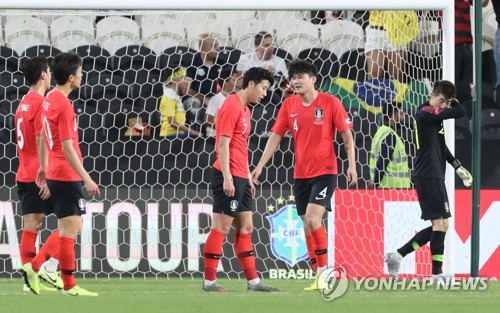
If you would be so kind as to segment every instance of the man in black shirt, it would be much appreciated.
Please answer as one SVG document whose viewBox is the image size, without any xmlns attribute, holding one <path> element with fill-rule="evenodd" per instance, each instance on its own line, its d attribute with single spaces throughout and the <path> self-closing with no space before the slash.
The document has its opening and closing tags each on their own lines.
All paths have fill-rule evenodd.
<svg viewBox="0 0 500 313">
<path fill-rule="evenodd" d="M 432 256 L 432 267 L 433 281 L 438 283 L 443 281 L 442 266 L 444 250 L 444 241 L 448 225 L 448 218 L 451 217 L 445 183 L 445 177 L 446 161 L 452 165 L 466 187 L 470 187 L 472 183 L 472 176 L 451 153 L 447 147 L 445 141 L 443 121 L 447 119 L 460 118 L 466 114 L 465 108 L 455 99 L 456 90 L 455 85 L 448 81 L 436 81 L 429 100 L 418 108 L 415 117 L 415 144 L 417 149 L 413 179 L 422 212 L 421 218 L 425 220 L 431 220 L 432 226 L 424 229 L 419 232 L 407 243 L 395 252 L 386 254 L 384 259 L 388 266 L 390 275 L 397 279 L 401 260 L 408 254 L 416 250 L 430 241 L 430 248 Z"/>
</svg>

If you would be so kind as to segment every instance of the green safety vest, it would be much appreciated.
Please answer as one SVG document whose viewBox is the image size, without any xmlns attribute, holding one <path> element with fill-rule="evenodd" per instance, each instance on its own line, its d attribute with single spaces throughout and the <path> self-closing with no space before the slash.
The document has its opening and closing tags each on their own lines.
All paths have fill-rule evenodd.
<svg viewBox="0 0 500 313">
<path fill-rule="evenodd" d="M 408 162 L 408 157 L 405 150 L 405 146 L 402 140 L 392 128 L 384 125 L 379 128 L 372 141 L 370 160 L 370 176 L 373 182 L 375 176 L 376 164 L 381 152 L 381 146 L 386 137 L 392 134 L 396 139 L 396 141 L 392 157 L 387 167 L 382 180 L 378 183 L 378 188 L 411 188 L 411 183 Z"/>
</svg>

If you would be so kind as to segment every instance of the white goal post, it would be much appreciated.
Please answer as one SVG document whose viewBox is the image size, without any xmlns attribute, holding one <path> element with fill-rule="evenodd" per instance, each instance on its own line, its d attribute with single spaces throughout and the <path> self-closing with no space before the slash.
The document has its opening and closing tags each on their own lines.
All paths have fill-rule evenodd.
<svg viewBox="0 0 500 313">
<path fill-rule="evenodd" d="M 191 191 L 181 183 L 171 190 L 152 190 L 158 186 L 145 183 L 144 189 L 139 188 L 127 191 L 125 196 L 118 196 L 125 190 L 110 189 L 111 196 L 102 202 L 94 203 L 87 209 L 91 213 L 88 220 L 93 220 L 92 214 L 98 215 L 117 228 L 94 231 L 90 225 L 83 233 L 98 241 L 97 245 L 106 245 L 100 238 L 117 238 L 123 235 L 118 225 L 121 215 L 135 216 L 139 213 L 138 221 L 131 218 L 128 233 L 131 243 L 125 243 L 127 253 L 139 255 L 138 259 L 123 260 L 120 255 L 122 246 L 114 239 L 107 243 L 112 247 L 106 256 L 110 265 L 104 265 L 104 259 L 94 260 L 88 256 L 77 267 L 81 270 L 91 270 L 93 262 L 99 264 L 100 273 L 92 273 L 87 277 L 108 276 L 125 271 L 130 271 L 132 276 L 144 275 L 137 269 L 147 258 L 153 276 L 159 277 L 162 272 L 174 271 L 181 262 L 184 272 L 177 275 L 191 277 L 198 275 L 200 266 L 196 254 L 204 239 L 202 231 L 197 231 L 207 225 L 207 221 L 194 220 L 191 216 L 183 216 L 183 205 L 199 215 L 193 215 L 197 220 L 203 215 L 209 215 L 210 210 L 204 204 L 210 201 L 210 194 L 205 187 Z M 105 14 L 108 10 L 118 15 L 122 12 L 144 12 L 145 16 L 156 12 L 189 11 L 206 12 L 229 11 L 295 11 L 318 10 L 428 10 L 442 11 L 441 26 L 441 73 L 440 77 L 445 80 L 454 81 L 454 2 L 450 0 L 422 0 L 418 1 L 322 0 L 307 1 L 289 0 L 256 0 L 252 1 L 214 0 L 201 1 L 197 0 L 172 1 L 158 0 L 141 1 L 133 0 L 112 0 L 108 1 L 96 0 L 77 1 L 55 0 L 15 0 L 0 3 L 0 17 L 6 16 L 10 10 L 18 13 L 23 10 L 42 15 L 57 11 L 57 15 L 74 15 L 76 10 L 91 11 Z M 10 217 L 13 205 L 0 197 L 0 278 L 10 268 L 17 268 L 1 262 L 2 254 L 9 255 L 9 247 L 5 240 L 2 241 L 3 221 Z M 182 237 L 188 237 L 188 243 L 182 242 L 178 247 L 170 248 L 171 253 L 169 261 L 162 261 L 166 253 L 153 244 L 162 241 L 158 233 L 178 223 L 189 224 L 166 236 L 170 239 L 182 241 Z M 272 192 L 286 190 L 290 194 L 290 186 L 279 183 L 262 192 L 259 201 L 272 207 L 276 203 L 276 210 L 280 209 L 279 205 L 286 203 L 286 199 L 274 199 Z M 457 273 L 454 267 L 453 236 L 447 235 L 444 268 L 446 274 L 451 275 Z M 339 242 L 335 238 L 334 226 L 335 212 L 328 217 L 330 265 L 335 266 L 335 245 Z M 451 211 L 454 216 L 455 204 L 455 173 L 449 167 L 446 174 L 446 183 Z M 454 121 L 445 122 L 446 142 L 451 152 L 455 151 L 454 136 Z M 144 199 L 142 212 L 133 205 L 122 203 L 114 205 L 117 199 L 136 197 Z M 155 200 L 168 198 L 170 220 L 163 216 L 158 203 L 149 203 L 149 199 Z M 269 242 L 264 244 L 262 249 L 268 252 L 265 268 L 267 270 L 273 258 Z M 81 254 L 91 254 L 94 250 L 93 243 L 83 241 Z M 232 273 L 238 272 L 238 268 L 234 269 L 231 262 L 223 265 Z M 151 164 L 155 164 L 155 159 L 163 153 L 159 147 L 158 155 L 148 155 L 152 159 Z M 156 226 L 146 228 L 141 225 L 141 219 Z M 104 216 L 104 206 L 111 206 L 113 211 Z M 261 212 L 262 218 L 261 226 L 266 226 L 268 222 Z M 186 201 L 193 197 L 198 203 L 192 205 Z M 130 163 L 142 162 L 141 158 L 135 159 L 130 158 Z M 454 218 L 451 217 L 449 228 L 454 229 Z M 286 269 L 294 268 L 297 263 L 292 261 Z M 152 242 L 141 242 L 141 234 Z M 195 168 L 191 174 L 193 179 L 198 178 Z M 382 258 L 384 255 L 372 255 L 368 258 Z M 177 195 L 176 188 L 180 188 L 182 196 Z M 409 238 L 398 238 L 400 244 Z M 275 275 L 269 273 L 269 277 L 280 277 L 280 273 Z M 117 166 L 111 176 L 120 171 Z M 12 226 L 6 224 L 7 234 Z M 273 168 L 268 171 L 278 171 L 283 169 Z M 11 193 L 15 187 L 7 186 Z M 139 236 L 134 239 L 134 232 L 138 232 Z M 126 141 L 121 149 L 126 150 Z M 148 256 L 142 255 L 143 251 L 147 251 Z M 10 168 L 10 172 L 15 172 L 16 168 Z M 170 198 L 180 200 L 170 202 Z M 286 205 L 281 209 L 288 210 Z M 120 188 L 127 189 L 127 185 Z"/>
</svg>

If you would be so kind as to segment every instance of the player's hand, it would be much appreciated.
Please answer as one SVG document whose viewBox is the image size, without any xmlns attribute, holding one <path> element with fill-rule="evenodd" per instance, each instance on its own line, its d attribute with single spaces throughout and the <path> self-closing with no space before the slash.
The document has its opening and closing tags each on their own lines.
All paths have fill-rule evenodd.
<svg viewBox="0 0 500 313">
<path fill-rule="evenodd" d="M 469 171 L 468 171 L 463 167 L 458 159 L 456 159 L 451 163 L 453 167 L 454 167 L 457 174 L 462 180 L 465 187 L 470 187 L 472 184 L 473 178 Z"/>
<path fill-rule="evenodd" d="M 262 168 L 258 166 L 251 172 L 250 177 L 251 182 L 255 185 L 259 185 L 259 183 L 258 179 L 262 171 Z"/>
<path fill-rule="evenodd" d="M 347 171 L 347 176 L 349 184 L 349 187 L 356 185 L 358 177 L 357 172 L 355 167 L 353 166 L 354 167 L 349 167 Z"/>
<path fill-rule="evenodd" d="M 255 198 L 256 193 L 256 189 L 254 184 L 253 183 L 251 179 L 249 179 L 249 183 L 250 185 L 252 198 Z"/>
<path fill-rule="evenodd" d="M 224 178 L 223 187 L 223 191 L 227 197 L 234 197 L 235 193 L 235 189 L 233 180 L 232 175 L 229 179 Z"/>
<path fill-rule="evenodd" d="M 46 183 L 45 184 L 39 187 L 40 188 L 39 195 L 42 200 L 47 200 L 49 199 L 51 195 L 48 187 Z"/>
<path fill-rule="evenodd" d="M 46 186 L 46 171 L 43 169 L 39 168 L 35 182 L 38 187 L 41 188 L 43 187 L 41 186 Z"/>
<path fill-rule="evenodd" d="M 367 187 L 367 189 L 374 189 L 375 187 L 374 182 L 372 180 L 368 180 L 366 185 Z"/>
<path fill-rule="evenodd" d="M 84 185 L 87 192 L 90 196 L 95 196 L 99 197 L 100 195 L 100 191 L 98 185 L 92 180 L 88 180 L 90 181 L 84 181 Z"/>
<path fill-rule="evenodd" d="M 457 176 L 458 175 L 462 180 L 465 187 L 470 187 L 472 184 L 473 178 L 469 171 L 468 171 L 462 166 L 461 166 L 456 169 Z"/>
</svg>

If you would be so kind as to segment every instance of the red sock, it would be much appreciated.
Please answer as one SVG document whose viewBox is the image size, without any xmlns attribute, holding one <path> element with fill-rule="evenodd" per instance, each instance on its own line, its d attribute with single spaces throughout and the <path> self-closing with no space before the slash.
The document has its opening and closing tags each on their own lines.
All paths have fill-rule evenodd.
<svg viewBox="0 0 500 313">
<path fill-rule="evenodd" d="M 222 255 L 222 246 L 225 240 L 226 235 L 218 230 L 212 228 L 204 247 L 204 254 L 205 276 L 205 280 L 209 280 L 211 281 L 216 280 L 216 273 L 219 262 Z"/>
<path fill-rule="evenodd" d="M 327 237 L 326 232 L 323 226 L 321 226 L 315 230 L 311 231 L 311 234 L 314 241 L 314 251 L 316 255 L 317 263 L 317 267 L 323 267 L 327 266 L 328 259 L 327 248 Z"/>
<path fill-rule="evenodd" d="M 252 240 L 252 234 L 239 234 L 239 238 L 235 247 L 235 252 L 248 280 L 254 279 L 258 277 L 256 270 L 255 259 L 255 254 L 253 249 Z"/>
<path fill-rule="evenodd" d="M 27 230 L 23 230 L 20 245 L 20 252 L 21 260 L 23 265 L 27 263 L 31 262 L 36 255 L 36 249 L 35 245 L 37 236 L 38 236 L 38 232 L 29 231 Z"/>
<path fill-rule="evenodd" d="M 59 242 L 58 249 L 59 263 L 64 284 L 64 289 L 68 290 L 76 286 L 76 282 L 74 278 L 75 264 L 76 259 L 74 247 L 75 243 L 75 239 L 71 238 L 63 237 L 59 237 L 58 244 Z"/>
<path fill-rule="evenodd" d="M 235 248 L 238 244 L 240 236 L 240 233 L 235 232 L 234 237 L 234 246 Z"/>
<path fill-rule="evenodd" d="M 36 256 L 32 261 L 32 267 L 35 272 L 38 272 L 42 264 L 46 261 L 51 257 L 58 259 L 57 257 L 59 237 L 59 230 L 57 230 L 51 234 L 39 252 Z"/>
<path fill-rule="evenodd" d="M 316 274 L 317 271 L 318 265 L 317 263 L 316 256 L 314 249 L 314 241 L 312 236 L 311 234 L 306 236 L 306 243 L 309 257 L 310 261 L 310 264 Z"/>
</svg>

